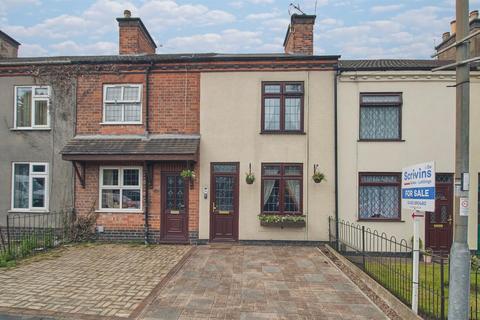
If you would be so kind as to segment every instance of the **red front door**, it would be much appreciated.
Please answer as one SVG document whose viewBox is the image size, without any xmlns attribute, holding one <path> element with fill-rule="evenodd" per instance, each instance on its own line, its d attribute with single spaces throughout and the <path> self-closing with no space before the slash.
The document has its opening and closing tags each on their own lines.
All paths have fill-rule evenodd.
<svg viewBox="0 0 480 320">
<path fill-rule="evenodd" d="M 234 241 L 238 240 L 238 197 L 239 193 L 238 188 L 239 178 L 238 169 L 238 163 L 213 163 L 211 166 L 211 185 L 210 218 L 210 241 Z"/>
<path fill-rule="evenodd" d="M 453 206 L 453 176 L 449 174 L 437 174 L 435 212 L 430 212 L 425 216 L 426 248 L 436 251 L 448 252 L 452 243 L 453 229 L 452 230 Z"/>
<path fill-rule="evenodd" d="M 161 232 L 161 240 L 166 241 L 183 242 L 188 241 L 188 183 L 181 177 L 179 172 L 170 172 L 168 173 L 162 173 L 162 197 Z"/>
</svg>

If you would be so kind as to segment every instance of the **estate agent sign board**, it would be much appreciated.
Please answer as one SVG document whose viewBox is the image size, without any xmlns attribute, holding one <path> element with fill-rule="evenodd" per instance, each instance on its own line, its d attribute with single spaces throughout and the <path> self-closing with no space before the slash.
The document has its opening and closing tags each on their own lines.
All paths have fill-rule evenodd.
<svg viewBox="0 0 480 320">
<path fill-rule="evenodd" d="M 402 188 L 401 192 L 402 196 L 402 208 L 417 211 L 422 211 L 435 212 L 435 164 L 433 161 L 404 168 L 402 171 Z"/>
</svg>

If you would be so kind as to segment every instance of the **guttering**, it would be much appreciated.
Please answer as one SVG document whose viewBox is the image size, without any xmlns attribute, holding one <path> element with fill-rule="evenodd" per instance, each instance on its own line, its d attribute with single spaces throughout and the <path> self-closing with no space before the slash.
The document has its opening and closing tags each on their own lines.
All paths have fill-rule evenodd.
<svg viewBox="0 0 480 320">
<path fill-rule="evenodd" d="M 145 83 L 146 81 L 145 88 L 146 92 L 145 105 L 145 118 L 146 116 L 145 123 L 145 130 L 147 137 L 149 134 L 149 94 L 150 90 L 149 85 L 149 77 L 151 70 L 153 66 L 153 62 L 150 62 L 150 64 L 147 68 L 145 72 Z"/>
<path fill-rule="evenodd" d="M 149 171 L 148 162 L 144 160 L 143 172 L 144 176 L 144 180 L 145 188 L 144 186 L 145 193 L 144 200 L 145 198 L 144 215 L 144 240 L 145 246 L 149 244 L 148 236 L 149 230 L 148 221 L 149 195 L 149 187 L 150 183 L 149 178 Z"/>
<path fill-rule="evenodd" d="M 148 161 L 144 162 L 145 186 L 145 204 L 144 209 L 145 207 L 144 214 L 144 241 L 146 246 L 149 242 L 148 238 L 149 230 L 149 223 L 148 219 L 149 211 L 149 190 L 150 180 L 149 182 L 150 174 L 148 165 Z M 145 83 L 146 81 L 145 88 L 146 92 L 145 105 L 145 134 L 148 138 L 149 134 L 149 76 L 153 65 L 152 61 L 145 71 Z"/>
<path fill-rule="evenodd" d="M 341 72 L 339 68 L 337 67 L 334 78 L 334 155 L 335 169 L 334 167 L 335 181 L 334 183 L 335 185 L 335 232 L 337 241 L 338 241 L 339 227 L 339 222 L 338 224 L 339 219 L 338 196 L 338 78 Z M 338 249 L 338 242 L 337 247 Z"/>
</svg>

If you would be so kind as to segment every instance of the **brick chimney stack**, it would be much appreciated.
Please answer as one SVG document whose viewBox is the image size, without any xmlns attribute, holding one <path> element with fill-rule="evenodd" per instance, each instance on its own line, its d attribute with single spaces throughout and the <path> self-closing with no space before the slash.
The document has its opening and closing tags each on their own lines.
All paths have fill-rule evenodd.
<svg viewBox="0 0 480 320">
<path fill-rule="evenodd" d="M 438 52 L 451 45 L 455 43 L 456 40 L 455 37 L 457 31 L 456 20 L 450 21 L 450 32 L 443 33 L 441 43 L 434 48 Z M 480 24 L 479 11 L 477 10 L 470 11 L 469 18 L 470 34 L 477 32 L 480 28 Z M 469 51 L 470 57 L 475 57 L 480 55 L 480 35 L 477 35 L 470 39 Z M 454 46 L 438 55 L 437 59 L 442 60 L 455 60 L 456 56 L 456 50 Z"/>
<path fill-rule="evenodd" d="M 124 17 L 117 19 L 119 26 L 119 55 L 124 55 L 154 54 L 157 47 L 153 39 L 140 18 L 131 17 L 131 12 L 128 10 L 124 10 Z"/>
<path fill-rule="evenodd" d="M 20 45 L 21 44 L 5 33 L 0 30 L 0 59 L 3 58 L 17 58 L 18 56 L 18 49 Z"/>
<path fill-rule="evenodd" d="M 309 55 L 313 55 L 314 35 L 314 25 L 316 17 L 315 15 L 297 14 L 291 14 L 291 22 L 288 28 L 285 39 L 283 44 L 285 53 L 290 54 Z"/>
</svg>

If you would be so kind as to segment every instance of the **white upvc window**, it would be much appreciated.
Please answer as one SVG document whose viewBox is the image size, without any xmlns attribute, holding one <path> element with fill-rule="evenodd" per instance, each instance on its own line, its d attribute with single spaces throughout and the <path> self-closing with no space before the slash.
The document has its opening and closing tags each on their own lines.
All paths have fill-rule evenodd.
<svg viewBox="0 0 480 320">
<path fill-rule="evenodd" d="M 48 86 L 15 86 L 15 101 L 14 124 L 14 129 L 50 129 L 50 102 L 51 88 Z"/>
<path fill-rule="evenodd" d="M 133 211 L 137 212 L 142 210 L 142 167 L 116 167 L 106 166 L 104 167 L 100 167 L 99 187 L 99 195 L 100 211 L 105 211 L 109 212 L 114 211 Z"/>
<path fill-rule="evenodd" d="M 103 100 L 103 123 L 114 124 L 142 124 L 142 107 L 141 103 L 142 85 L 134 84 L 117 84 L 115 85 L 104 85 Z"/>
<path fill-rule="evenodd" d="M 48 163 L 26 162 L 14 162 L 12 165 L 12 202 L 11 207 L 12 211 L 39 211 L 43 212 L 48 211 L 49 200 L 48 175 Z"/>
</svg>

